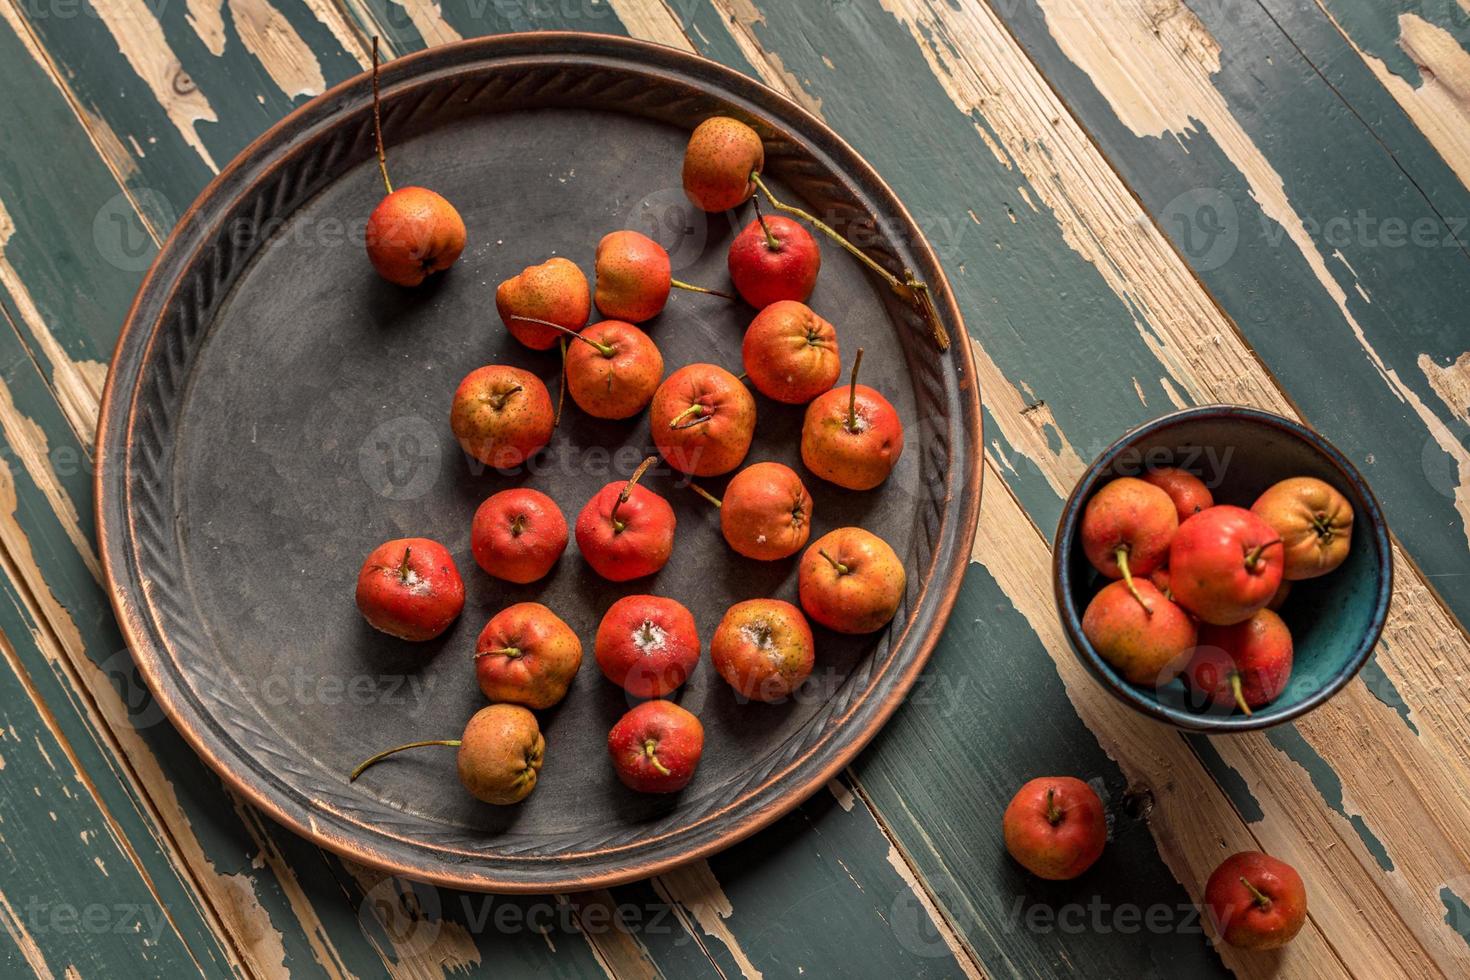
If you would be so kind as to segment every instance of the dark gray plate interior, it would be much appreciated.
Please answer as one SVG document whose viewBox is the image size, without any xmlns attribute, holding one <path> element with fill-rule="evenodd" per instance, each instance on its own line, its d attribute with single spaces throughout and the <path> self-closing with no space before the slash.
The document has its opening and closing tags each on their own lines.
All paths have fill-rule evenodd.
<svg viewBox="0 0 1470 980">
<path fill-rule="evenodd" d="M 907 423 L 908 449 L 884 489 L 856 495 L 822 483 L 800 467 L 801 409 L 758 397 L 758 435 L 747 461 L 778 460 L 799 470 L 815 498 L 815 534 L 856 523 L 884 535 L 911 570 L 907 602 L 889 632 L 857 639 L 818 630 L 818 670 L 803 695 L 784 705 L 741 704 L 704 658 L 677 698 L 706 724 L 706 752 L 697 779 L 677 798 L 639 797 L 619 785 L 606 759 L 605 733 L 631 702 L 597 671 L 591 645 L 599 617 L 618 596 L 645 592 L 671 596 L 692 608 L 704 645 L 730 603 L 767 594 L 795 601 L 795 562 L 753 563 L 725 547 L 715 512 L 665 467 L 644 479 L 679 515 L 674 558 L 658 576 L 617 586 L 597 578 L 572 546 L 547 581 L 517 588 L 484 576 L 469 553 L 470 516 L 491 492 L 525 484 L 551 494 L 571 522 L 598 487 L 627 475 L 652 447 L 645 417 L 621 424 L 591 420 L 569 401 L 550 447 L 517 473 L 488 471 L 459 452 L 447 424 L 450 397 L 463 374 L 484 363 L 510 363 L 538 373 L 556 396 L 558 355 L 524 349 L 506 334 L 494 310 L 495 284 L 531 263 L 562 254 L 590 276 L 599 236 L 624 226 L 647 232 L 670 249 L 676 277 L 727 289 L 726 247 L 749 213 L 703 216 L 684 200 L 677 174 L 695 112 L 659 101 L 672 82 L 600 65 L 594 70 L 634 79 L 658 108 L 615 112 L 560 93 L 550 106 L 466 84 L 507 70 L 483 53 L 384 75 L 395 184 L 439 190 L 462 211 L 470 244 L 453 270 L 414 291 L 379 281 L 362 253 L 360 227 L 383 193 L 363 139 L 362 84 L 255 150 L 259 167 L 225 175 L 159 262 L 120 350 L 104 428 L 103 515 L 109 563 L 141 665 L 169 712 L 212 762 L 278 818 L 366 861 L 457 884 L 511 889 L 608 880 L 748 834 L 866 739 L 926 655 L 968 548 L 977 419 L 964 351 L 940 355 L 921 326 L 845 254 L 829 246 L 812 306 L 837 326 L 845 366 L 863 345 L 865 382 L 887 393 Z M 427 749 L 384 763 L 350 786 L 344 776 L 363 757 L 402 740 L 454 737 L 483 701 L 473 678 L 472 646 L 485 621 L 507 603 L 543 601 L 582 636 L 586 659 L 566 701 L 540 715 L 548 749 L 540 786 L 526 803 L 509 809 L 480 805 L 459 788 L 452 749 Z M 372 631 L 354 609 L 352 589 L 362 557 L 385 538 L 422 535 L 443 541 L 457 559 L 468 592 L 464 615 L 440 640 L 407 645 Z M 740 373 L 740 338 L 754 311 L 738 303 L 676 291 L 664 313 L 646 326 L 672 369 L 708 360 Z M 777 191 L 844 218 L 843 196 L 896 223 L 861 179 L 847 185 L 828 175 L 828 149 L 772 140 Z M 922 271 L 928 252 L 915 236 L 895 254 Z M 577 38 L 571 47 L 620 48 Z M 726 477 L 702 482 L 720 494 Z"/>
</svg>

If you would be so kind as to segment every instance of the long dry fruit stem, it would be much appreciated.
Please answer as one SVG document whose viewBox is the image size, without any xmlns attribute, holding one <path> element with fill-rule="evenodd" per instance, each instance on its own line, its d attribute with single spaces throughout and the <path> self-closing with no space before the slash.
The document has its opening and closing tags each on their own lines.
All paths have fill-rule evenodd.
<svg viewBox="0 0 1470 980">
<path fill-rule="evenodd" d="M 947 351 L 951 343 L 948 333 L 941 320 L 927 284 L 916 278 L 906 268 L 903 280 L 895 276 L 829 225 L 809 212 L 781 201 L 775 197 L 758 172 L 752 172 L 750 179 L 775 209 L 807 222 L 851 254 L 887 283 L 894 292 L 915 308 L 928 324 L 935 341 L 941 351 Z"/>
</svg>

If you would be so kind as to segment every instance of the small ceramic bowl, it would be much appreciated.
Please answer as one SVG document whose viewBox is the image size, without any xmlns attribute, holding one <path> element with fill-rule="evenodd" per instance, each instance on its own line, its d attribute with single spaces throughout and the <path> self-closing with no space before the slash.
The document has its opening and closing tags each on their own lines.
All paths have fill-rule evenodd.
<svg viewBox="0 0 1470 980">
<path fill-rule="evenodd" d="M 1237 732 L 1263 728 L 1296 718 L 1327 700 L 1351 680 L 1372 653 L 1388 614 L 1392 582 L 1392 556 L 1387 526 L 1376 498 L 1352 464 L 1320 435 L 1295 422 L 1267 412 L 1238 406 L 1216 405 L 1188 409 L 1155 419 L 1129 432 L 1101 454 L 1078 483 L 1065 504 L 1053 546 L 1055 596 L 1061 620 L 1078 657 L 1107 690 L 1140 712 L 1183 729 L 1214 733 Z M 1336 487 L 1354 507 L 1351 552 L 1339 568 L 1319 578 L 1296 582 L 1280 613 L 1293 636 L 1294 664 L 1289 683 L 1280 698 L 1249 715 L 1203 704 L 1180 679 L 1156 690 L 1127 682 L 1091 646 L 1080 628 L 1084 609 L 1105 581 L 1086 560 L 1080 541 L 1080 518 L 1089 499 L 1108 480 L 1166 466 L 1182 467 L 1203 479 L 1217 502 L 1249 507 L 1261 492 L 1278 481 L 1293 476 L 1314 476 Z"/>
</svg>

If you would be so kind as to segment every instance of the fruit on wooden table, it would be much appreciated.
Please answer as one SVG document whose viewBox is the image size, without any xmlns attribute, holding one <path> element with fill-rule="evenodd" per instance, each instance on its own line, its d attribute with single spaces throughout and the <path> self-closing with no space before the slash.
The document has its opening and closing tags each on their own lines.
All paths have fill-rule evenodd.
<svg viewBox="0 0 1470 980">
<path fill-rule="evenodd" d="M 1189 518 L 1178 528 L 1169 545 L 1170 586 L 1177 602 L 1204 622 L 1216 625 L 1228 625 L 1246 620 L 1272 600 L 1282 580 L 1284 546 L 1276 530 L 1252 512 L 1232 505 L 1216 505 Z"/>
<path fill-rule="evenodd" d="M 850 490 L 870 490 L 885 481 L 900 457 L 904 446 L 903 425 L 893 405 L 878 391 L 857 382 L 864 351 L 858 348 L 848 386 L 829 390 L 808 404 L 801 435 L 801 454 L 804 465 L 820 478 Z"/>
<path fill-rule="evenodd" d="M 653 574 L 664 566 L 672 553 L 676 519 L 673 509 L 664 498 L 638 483 L 657 458 L 650 456 L 643 461 L 628 480 L 608 483 L 591 498 L 578 516 L 575 532 L 579 550 L 595 572 L 610 581 L 623 582 Z"/>
<path fill-rule="evenodd" d="M 492 617 L 478 637 L 474 658 L 477 681 L 483 694 L 491 701 L 520 704 L 533 709 L 545 709 L 562 700 L 582 661 L 582 644 L 576 633 L 547 606 L 535 602 L 524 602 L 509 606 Z"/>
<path fill-rule="evenodd" d="M 1100 573 L 1111 579 L 1122 579 L 1126 590 L 1147 610 L 1148 602 L 1136 584 L 1135 576 L 1147 576 L 1168 561 L 1170 544 L 1179 525 L 1175 504 L 1166 492 L 1137 478 L 1121 477 L 1104 484 L 1086 504 L 1080 525 L 1080 538 L 1086 558 Z"/>
<path fill-rule="evenodd" d="M 1269 609 L 1261 609 L 1245 621 L 1225 626 L 1205 624 L 1199 629 L 1198 642 L 1185 673 L 1187 683 L 1211 704 L 1218 706 L 1236 705 L 1246 715 L 1278 698 L 1288 684 L 1293 664 L 1293 642 L 1289 629 L 1279 615 Z"/>
<path fill-rule="evenodd" d="M 1082 620 L 1083 633 L 1097 653 L 1131 683 L 1156 687 L 1169 683 L 1185 668 L 1196 641 L 1196 627 L 1188 615 L 1150 580 L 1136 579 L 1131 590 L 1125 581 L 1111 582 L 1098 592 L 1089 603 Z"/>
<path fill-rule="evenodd" d="M 760 310 L 780 301 L 806 302 L 814 289 L 821 264 L 821 254 L 817 242 L 802 225 L 781 215 L 767 216 L 760 214 L 759 202 L 756 198 L 757 217 L 732 240 L 727 257 L 728 270 L 736 291 L 745 302 Z"/>
<path fill-rule="evenodd" d="M 1049 880 L 1067 880 L 1078 877 L 1096 862 L 1103 852 L 1107 838 L 1107 826 L 1104 808 L 1096 792 L 1084 782 L 1072 777 L 1052 776 L 1033 779 L 1022 786 L 1009 803 L 1003 817 L 1003 834 L 1006 848 L 1014 859 L 1034 875 Z"/>
<path fill-rule="evenodd" d="M 1302 928 L 1307 914 L 1307 893 L 1301 877 L 1289 864 L 1260 852 L 1244 851 L 1226 858 L 1212 873 L 1206 884 L 1204 902 L 1210 918 L 1221 938 L 1230 945 L 1257 950 L 1278 948 L 1290 942 Z"/>
<path fill-rule="evenodd" d="M 772 597 L 739 602 L 729 608 L 716 629 L 711 641 L 711 660 L 720 675 L 743 697 L 764 702 L 778 702 L 786 698 L 809 677 L 814 665 L 814 640 L 810 627 L 801 611 L 790 603 Z"/>
<path fill-rule="evenodd" d="M 439 739 L 410 742 L 381 752 L 360 764 L 348 777 L 353 782 L 368 768 L 389 757 L 405 750 L 431 746 L 457 747 L 457 769 L 462 786 L 476 798 L 489 804 L 508 805 L 520 802 L 535 789 L 544 758 L 545 743 L 535 716 L 526 707 L 510 704 L 494 704 L 481 709 L 472 716 L 459 739 Z"/>
<path fill-rule="evenodd" d="M 665 460 L 676 470 L 694 476 L 708 477 L 730 472 L 743 461 L 752 442 L 756 418 L 754 397 L 736 376 L 715 364 L 695 363 L 679 369 L 668 376 L 654 394 L 650 408 L 650 427 L 652 439 Z"/>
<path fill-rule="evenodd" d="M 447 269 L 458 259 L 466 244 L 466 227 L 460 214 L 442 195 L 423 187 L 411 186 L 394 189 L 388 174 L 381 125 L 379 84 L 378 38 L 373 38 L 372 78 L 374 131 L 378 164 L 386 195 L 372 211 L 365 229 L 366 250 L 371 263 L 383 279 L 400 286 L 418 286 L 431 274 Z"/>
<path fill-rule="evenodd" d="M 777 560 L 789 557 L 806 545 L 811 530 L 812 498 L 796 473 L 785 465 L 773 462 L 759 462 L 742 469 L 728 484 L 722 501 L 696 485 L 690 486 L 720 509 L 721 531 L 727 542 L 739 555 L 758 560 Z"/>
<path fill-rule="evenodd" d="M 497 310 L 508 331 L 524 345 L 536 350 L 547 350 L 555 346 L 561 333 L 555 326 L 577 333 L 587 323 L 591 308 L 591 294 L 585 275 L 574 263 L 563 257 L 553 257 L 539 264 L 529 266 L 498 285 L 495 299 Z"/>
<path fill-rule="evenodd" d="M 1146 471 L 1140 479 L 1165 491 L 1176 506 L 1178 523 L 1181 523 L 1194 514 L 1214 505 L 1214 500 L 1211 492 L 1199 477 L 1183 469 L 1171 467 L 1162 467 Z"/>
<path fill-rule="evenodd" d="M 783 300 L 768 305 L 754 318 L 746 331 L 742 345 L 742 359 L 746 373 L 754 387 L 768 397 L 787 404 L 804 404 L 832 389 L 840 376 L 841 362 L 836 332 L 832 325 L 801 302 Z"/>
<path fill-rule="evenodd" d="M 506 365 L 487 365 L 471 371 L 461 382 L 453 398 L 450 415 L 451 427 L 462 449 L 476 460 L 496 468 L 509 469 L 518 466 L 550 442 L 554 421 L 554 410 L 550 396 L 543 382 L 530 372 Z"/>
<path fill-rule="evenodd" d="M 842 527 L 829 532 L 808 547 L 800 562 L 798 572 L 798 592 L 802 608 L 813 620 L 838 632 L 850 634 L 868 633 L 880 629 L 893 618 L 902 599 L 906 583 L 906 571 L 895 552 L 883 539 L 859 527 Z"/>
<path fill-rule="evenodd" d="M 356 604 L 368 623 L 384 633 L 409 641 L 425 641 L 441 635 L 460 613 L 464 603 L 464 586 L 452 556 L 442 544 L 426 538 L 404 538 L 387 541 L 373 550 L 361 566 L 356 586 Z"/>
<path fill-rule="evenodd" d="M 530 488 L 513 488 L 496 493 L 480 504 L 473 518 L 471 532 L 471 548 L 477 563 L 487 574 L 517 584 L 527 584 L 547 576 L 568 544 L 568 526 L 558 505 L 546 494 Z"/>
<path fill-rule="evenodd" d="M 764 149 L 760 136 L 748 125 L 731 117 L 715 116 L 702 121 L 691 133 L 685 152 L 682 168 L 682 182 L 686 196 L 697 207 L 706 212 L 724 211 L 744 203 L 755 191 L 750 175 L 764 168 Z"/>
<path fill-rule="evenodd" d="M 1310 579 L 1329 573 L 1341 565 L 1350 549 L 1354 516 L 1352 506 L 1340 492 L 1324 481 L 1309 477 L 1296 477 L 1281 481 L 1266 490 L 1252 505 L 1251 511 L 1273 528 L 1284 544 L 1284 577 L 1289 580 Z"/>
<path fill-rule="evenodd" d="M 634 707 L 615 724 L 608 735 L 609 756 L 620 780 L 630 789 L 645 793 L 674 793 L 684 788 L 692 779 L 702 756 L 704 740 L 703 726 L 696 716 L 684 708 L 665 700 L 650 700 Z"/>
<path fill-rule="evenodd" d="M 700 642 L 692 613 L 680 603 L 670 598 L 648 595 L 632 595 L 618 600 L 609 608 L 599 625 L 594 642 L 595 659 L 605 676 L 635 697 L 656 698 L 669 694 L 684 683 L 698 662 Z"/>
<path fill-rule="evenodd" d="M 596 418 L 614 420 L 630 418 L 643 410 L 650 402 L 663 376 L 664 362 L 658 347 L 642 330 L 630 323 L 618 320 L 605 320 L 589 326 L 576 336 L 580 343 L 571 343 L 567 350 L 564 369 L 568 388 L 574 402 L 587 414 Z"/>
<path fill-rule="evenodd" d="M 733 299 L 728 293 L 672 279 L 670 259 L 665 249 L 650 238 L 632 230 L 619 230 L 606 235 L 599 241 L 594 260 L 594 304 L 607 318 L 639 324 L 657 315 L 665 308 L 671 287 Z"/>
</svg>

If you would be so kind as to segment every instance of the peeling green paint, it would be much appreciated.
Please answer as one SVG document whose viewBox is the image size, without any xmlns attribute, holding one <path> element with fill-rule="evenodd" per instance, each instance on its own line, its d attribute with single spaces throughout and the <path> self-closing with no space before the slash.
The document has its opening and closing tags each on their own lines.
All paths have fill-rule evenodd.
<svg viewBox="0 0 1470 980">
<path fill-rule="evenodd" d="M 1378 662 L 1379 650 L 1364 663 L 1360 676 L 1368 690 L 1375 698 L 1395 712 L 1415 735 L 1419 735 L 1419 729 L 1410 716 L 1410 709 L 1391 680 Z M 1388 641 L 1379 641 L 1381 650 L 1388 650 Z"/>
<path fill-rule="evenodd" d="M 1470 906 L 1447 885 L 1439 891 L 1439 896 L 1446 910 L 1444 922 L 1448 925 L 1470 945 Z"/>
<path fill-rule="evenodd" d="M 1354 112 L 1261 6 L 1193 3 L 1190 8 L 1221 47 L 1220 69 L 1211 79 L 1230 114 L 1281 179 L 1289 204 L 1310 233 L 1333 287 L 1341 289 L 1370 352 L 1283 226 L 1266 214 L 1247 180 L 1202 121 L 1183 133 L 1139 137 L 1124 125 L 1094 82 L 1063 53 L 1035 2 L 994 5 L 1001 18 L 1186 259 L 1191 249 L 1177 212 L 1199 191 L 1233 214 L 1237 240 L 1225 262 L 1196 263 L 1198 276 L 1310 422 L 1361 468 L 1382 502 L 1395 532 L 1431 583 L 1470 574 L 1465 519 L 1455 508 L 1456 463 L 1379 369 L 1374 357 L 1432 413 L 1456 446 L 1470 445 L 1470 427 L 1440 400 L 1417 365 L 1422 353 L 1443 364 L 1464 352 L 1463 311 L 1470 306 L 1470 259 L 1451 234 L 1450 217 L 1470 215 L 1470 197 L 1439 181 L 1435 201 L 1427 200 L 1421 179 L 1400 169 L 1398 144 L 1386 145 L 1364 119 L 1403 115 L 1380 89 L 1372 112 Z M 1470 591 L 1448 589 L 1442 599 L 1462 622 L 1470 617 Z M 1433 154 L 1421 136 L 1396 129 L 1411 160 Z M 1058 414 L 1073 442 L 1091 427 Z M 1417 225 L 1430 233 L 1416 246 L 1408 231 Z M 1130 360 L 1110 350 L 1105 363 Z"/>
<path fill-rule="evenodd" d="M 1293 724 L 1282 724 L 1268 730 L 1267 737 L 1271 743 L 1306 771 L 1313 784 L 1329 807 L 1348 820 L 1368 851 L 1385 872 L 1393 872 L 1394 864 L 1383 842 L 1374 834 L 1360 815 L 1348 813 L 1345 805 L 1343 784 L 1340 778 L 1331 767 L 1301 735 Z"/>
<path fill-rule="evenodd" d="M 1202 763 L 1227 795 L 1244 820 L 1249 823 L 1257 823 L 1265 818 L 1264 812 L 1251 790 L 1247 781 L 1241 773 L 1226 763 L 1216 747 L 1212 738 L 1204 735 L 1191 733 L 1183 736 Z"/>
<path fill-rule="evenodd" d="M 1323 4 L 1341 29 L 1367 54 L 1384 62 L 1388 69 L 1417 88 L 1426 83 L 1424 76 L 1414 59 L 1398 44 L 1400 34 L 1399 17 L 1405 14 L 1412 14 L 1444 29 L 1463 46 L 1470 45 L 1470 20 L 1465 9 L 1454 0 L 1323 0 Z"/>
<path fill-rule="evenodd" d="M 950 911 L 991 976 L 1042 976 L 1073 969 L 1062 964 L 1085 964 L 1087 976 L 1224 976 L 1225 969 L 1203 936 L 1188 895 L 1160 858 L 1144 815 L 1126 806 L 1127 779 L 1075 713 L 1054 663 L 988 570 L 972 562 L 949 625 L 933 655 L 924 681 L 854 765 L 860 783 L 899 836 L 916 841 L 913 853 L 930 886 Z M 1011 795 L 1028 779 L 1049 774 L 1073 775 L 1099 787 L 1109 811 L 1110 843 L 1097 865 L 1073 882 L 1044 882 L 1025 873 L 1006 855 L 1000 818 Z M 1152 909 L 1162 927 L 1140 931 L 1146 942 L 1119 931 L 1126 916 Z M 1081 929 L 1062 929 L 1063 915 L 1080 915 Z"/>
</svg>

